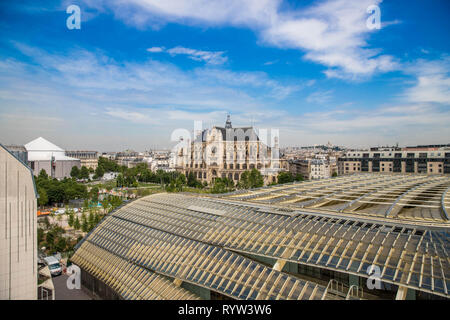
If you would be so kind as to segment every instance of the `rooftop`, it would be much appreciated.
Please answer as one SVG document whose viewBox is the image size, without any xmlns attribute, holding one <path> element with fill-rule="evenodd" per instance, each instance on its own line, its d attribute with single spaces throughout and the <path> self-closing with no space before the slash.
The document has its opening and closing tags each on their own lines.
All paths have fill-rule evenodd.
<svg viewBox="0 0 450 320">
<path fill-rule="evenodd" d="M 428 187 L 443 196 L 444 204 L 448 205 L 447 197 L 441 188 L 450 184 L 448 177 L 405 176 L 360 175 L 334 179 L 277 186 L 217 197 L 186 194 L 156 194 L 139 199 L 108 215 L 81 243 L 72 260 L 83 269 L 94 270 L 99 278 L 112 282 L 111 271 L 106 265 L 120 263 L 131 270 L 126 276 L 135 278 L 145 270 L 152 275 L 176 279 L 215 291 L 232 298 L 243 299 L 319 299 L 328 297 L 325 286 L 264 265 L 251 258 L 256 256 L 305 265 L 367 277 L 367 267 L 373 264 L 381 268 L 381 281 L 447 297 L 450 273 L 448 225 L 444 215 L 437 219 L 405 219 L 402 210 L 405 196 L 425 193 Z M 303 207 L 264 202 L 264 197 L 284 196 L 284 192 L 307 193 L 314 201 Z M 343 199 L 346 191 L 358 191 L 361 195 L 353 195 L 341 203 L 349 205 L 340 212 L 336 207 L 331 211 L 312 207 L 313 203 L 324 204 L 325 197 Z M 371 205 L 395 206 L 380 216 L 373 209 L 369 214 L 353 204 L 386 189 L 386 195 L 371 199 Z M 115 285 L 128 295 L 158 289 L 140 280 L 132 285 L 120 280 Z M 399 199 L 380 200 L 392 193 Z M 105 268 L 96 268 L 101 263 Z"/>
<path fill-rule="evenodd" d="M 385 174 L 367 173 L 305 182 L 273 186 L 247 191 L 239 191 L 224 196 L 224 198 L 251 203 L 262 204 L 291 209 L 307 209 L 308 211 L 340 216 L 351 216 L 372 218 L 384 221 L 390 221 L 414 223 L 426 223 L 449 224 L 450 204 L 450 175 L 431 175 Z"/>
</svg>

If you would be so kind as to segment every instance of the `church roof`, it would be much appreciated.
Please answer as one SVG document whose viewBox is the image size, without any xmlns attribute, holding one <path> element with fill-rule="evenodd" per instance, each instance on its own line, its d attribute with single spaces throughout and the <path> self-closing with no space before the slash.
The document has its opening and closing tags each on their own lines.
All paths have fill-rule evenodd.
<svg viewBox="0 0 450 320">
<path fill-rule="evenodd" d="M 222 141 L 259 141 L 259 138 L 255 131 L 253 127 L 228 128 L 220 127 L 213 127 L 213 129 L 219 130 L 222 134 Z M 211 131 L 211 129 L 205 129 L 195 138 L 195 142 L 206 142 L 207 133 Z"/>
</svg>

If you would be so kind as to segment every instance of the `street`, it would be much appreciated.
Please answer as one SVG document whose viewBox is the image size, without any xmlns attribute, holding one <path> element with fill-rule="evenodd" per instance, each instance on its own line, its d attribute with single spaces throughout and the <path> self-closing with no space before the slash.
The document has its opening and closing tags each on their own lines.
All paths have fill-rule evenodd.
<svg viewBox="0 0 450 320">
<path fill-rule="evenodd" d="M 52 278 L 55 289 L 55 295 L 56 293 L 55 299 L 58 300 L 92 300 L 87 294 L 80 289 L 75 289 L 71 290 L 67 288 L 66 282 L 68 278 L 68 276 L 64 274 L 61 275 L 56 277 Z"/>
</svg>

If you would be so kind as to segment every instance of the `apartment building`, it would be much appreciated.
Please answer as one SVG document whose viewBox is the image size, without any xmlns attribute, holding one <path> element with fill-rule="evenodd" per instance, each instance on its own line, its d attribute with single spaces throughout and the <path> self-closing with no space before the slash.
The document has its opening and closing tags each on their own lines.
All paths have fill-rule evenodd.
<svg viewBox="0 0 450 320">
<path fill-rule="evenodd" d="M 384 148 L 371 148 L 370 150 L 348 151 L 338 159 L 338 170 L 339 174 L 349 174 L 361 172 L 401 173 L 443 174 L 450 174 L 450 145 L 433 145 L 431 146 L 419 146 L 400 148 L 396 147 Z"/>
<path fill-rule="evenodd" d="M 96 151 L 65 151 L 65 155 L 73 158 L 80 159 L 81 163 L 81 166 L 85 166 L 85 167 L 94 169 L 95 170 L 98 166 L 98 152 Z"/>
<path fill-rule="evenodd" d="M 330 165 L 326 160 L 320 159 L 306 159 L 304 160 L 293 160 L 289 161 L 289 171 L 294 175 L 301 174 L 304 178 L 309 180 L 314 179 L 323 179 L 331 177 L 331 169 Z"/>
</svg>

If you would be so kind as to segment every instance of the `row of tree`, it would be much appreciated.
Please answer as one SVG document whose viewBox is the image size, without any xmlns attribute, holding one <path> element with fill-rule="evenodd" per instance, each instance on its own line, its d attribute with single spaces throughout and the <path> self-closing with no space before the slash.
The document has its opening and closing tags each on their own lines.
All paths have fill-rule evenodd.
<svg viewBox="0 0 450 320">
<path fill-rule="evenodd" d="M 71 200 L 76 199 L 83 199 L 87 198 L 88 194 L 86 186 L 78 183 L 72 179 L 66 178 L 62 180 L 53 179 L 48 176 L 45 170 L 42 169 L 39 174 L 35 179 L 38 194 L 39 194 L 38 204 L 41 206 L 44 206 L 48 204 L 59 203 L 67 203 Z"/>
<path fill-rule="evenodd" d="M 72 211 L 71 210 L 68 214 L 68 225 L 73 228 L 77 230 L 81 230 L 84 232 L 88 232 L 91 230 L 98 224 L 102 217 L 98 212 L 93 213 L 92 209 L 89 213 L 88 218 L 85 213 L 84 211 L 81 216 L 81 222 L 78 216 Z"/>
<path fill-rule="evenodd" d="M 277 177 L 277 183 L 280 184 L 288 183 L 296 181 L 303 181 L 304 179 L 304 177 L 300 174 L 295 175 L 295 176 L 290 172 L 280 172 Z"/>
<path fill-rule="evenodd" d="M 127 167 L 118 165 L 116 162 L 103 157 L 99 157 L 98 161 L 98 165 L 96 169 L 88 168 L 85 166 L 81 166 L 81 169 L 74 165 L 71 170 L 70 176 L 75 179 L 81 179 L 88 180 L 91 173 L 94 173 L 93 179 L 99 179 L 103 177 L 106 172 L 123 172 L 127 170 Z"/>
<path fill-rule="evenodd" d="M 55 224 L 50 223 L 46 216 L 42 224 L 38 227 L 37 232 L 37 239 L 39 248 L 45 247 L 45 254 L 53 254 L 57 252 L 68 252 L 72 251 L 77 242 L 81 241 L 81 236 L 77 239 L 72 239 L 65 236 L 65 230 L 61 227 Z"/>
<path fill-rule="evenodd" d="M 90 173 L 94 173 L 93 179 L 99 179 L 103 177 L 105 172 L 105 171 L 102 166 L 98 166 L 94 171 L 92 168 L 87 168 L 86 166 L 82 166 L 80 170 L 77 166 L 73 166 L 71 170 L 70 175 L 73 179 L 79 179 L 88 180 L 90 177 Z"/>
</svg>

